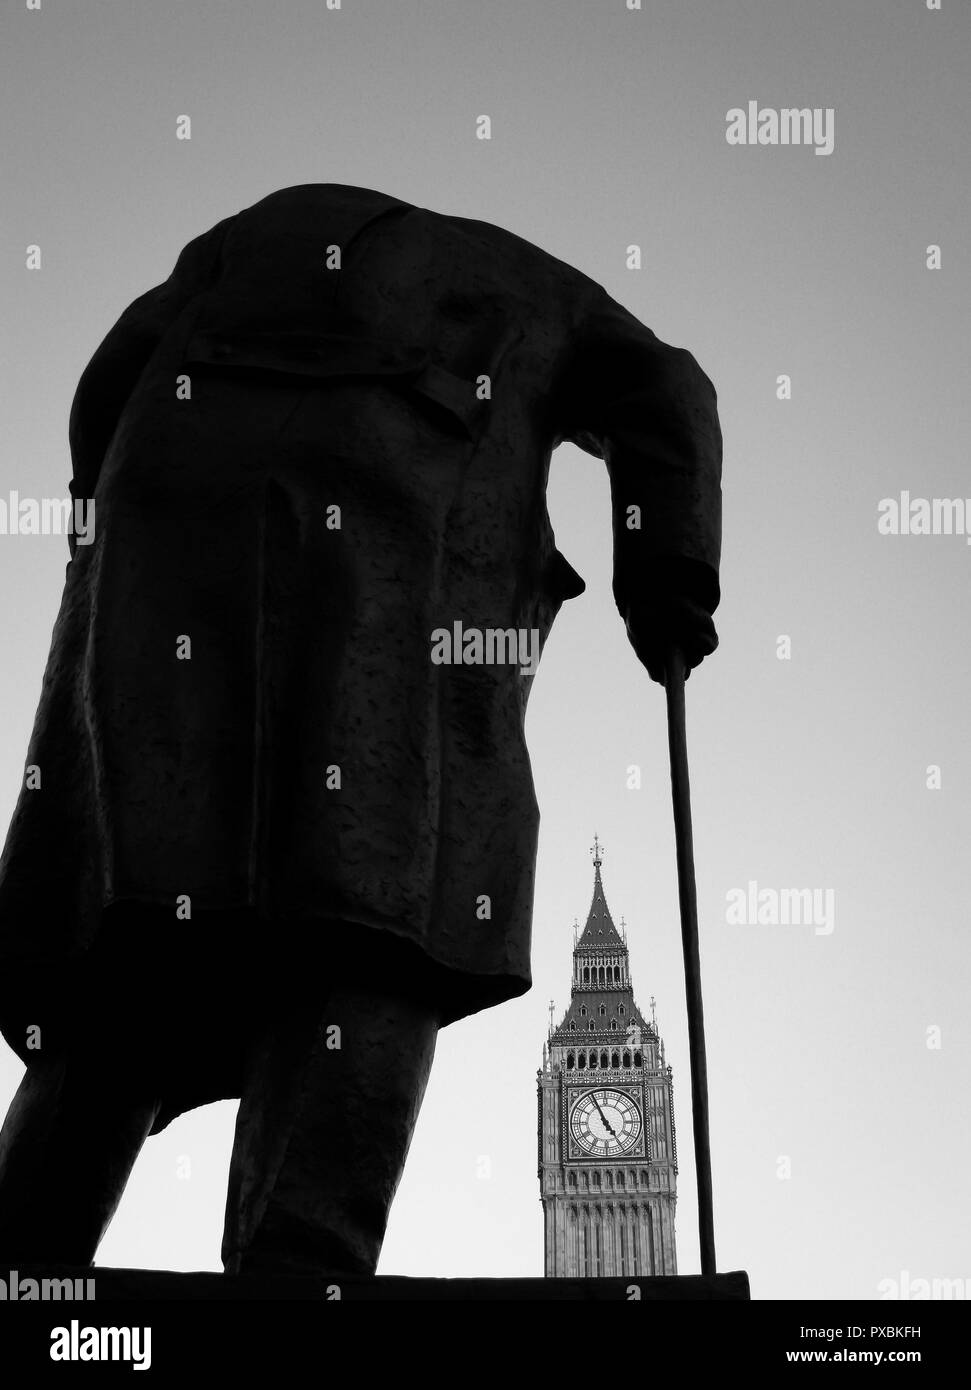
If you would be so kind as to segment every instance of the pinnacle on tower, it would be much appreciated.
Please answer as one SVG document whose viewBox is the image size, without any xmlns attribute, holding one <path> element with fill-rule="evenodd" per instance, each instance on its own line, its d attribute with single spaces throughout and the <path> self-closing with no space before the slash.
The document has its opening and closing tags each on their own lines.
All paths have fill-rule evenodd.
<svg viewBox="0 0 971 1390">
<path fill-rule="evenodd" d="M 601 869 L 603 849 L 596 834 L 592 848 L 595 878 L 592 902 L 584 930 L 577 943 L 581 946 L 603 946 L 624 948 L 624 944 L 612 920 L 606 901 L 601 875 Z"/>
</svg>

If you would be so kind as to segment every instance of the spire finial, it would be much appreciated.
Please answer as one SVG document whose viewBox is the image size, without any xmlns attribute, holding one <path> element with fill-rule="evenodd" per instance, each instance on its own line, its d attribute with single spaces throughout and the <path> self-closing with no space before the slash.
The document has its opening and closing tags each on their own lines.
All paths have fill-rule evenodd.
<svg viewBox="0 0 971 1390">
<path fill-rule="evenodd" d="M 593 861 L 595 869 L 599 869 L 602 862 L 603 847 L 599 841 L 598 837 L 595 833 L 593 846 L 591 848 L 591 852 L 594 857 Z"/>
<path fill-rule="evenodd" d="M 553 1030 L 554 1004 L 554 1000 L 551 999 L 548 1006 L 549 1010 L 550 1023 L 549 1028 L 549 1034 L 551 1037 Z"/>
<path fill-rule="evenodd" d="M 652 1024 L 656 1030 L 656 1002 L 653 994 L 650 999 L 650 1005 L 652 1013 Z"/>
</svg>

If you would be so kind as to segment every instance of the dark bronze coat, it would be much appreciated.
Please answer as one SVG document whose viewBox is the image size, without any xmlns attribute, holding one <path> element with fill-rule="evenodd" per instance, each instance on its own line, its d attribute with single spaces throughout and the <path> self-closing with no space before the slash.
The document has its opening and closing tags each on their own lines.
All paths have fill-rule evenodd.
<svg viewBox="0 0 971 1390">
<path fill-rule="evenodd" d="M 71 413 L 72 494 L 95 499 L 95 542 L 73 547 L 27 763 L 41 768 L 42 789 L 21 792 L 0 865 L 0 1015 L 8 1041 L 24 1057 L 23 981 L 40 981 L 79 959 L 98 937 L 105 904 L 142 901 L 172 912 L 174 951 L 193 930 L 174 915 L 181 894 L 199 912 L 249 908 L 267 922 L 316 920 L 320 932 L 369 928 L 412 943 L 451 980 L 445 1021 L 526 991 L 538 813 L 522 725 L 532 678 L 514 664 L 434 665 L 431 636 L 436 628 L 548 630 L 560 605 L 584 586 L 555 546 L 544 495 L 552 448 L 566 438 L 606 461 L 611 480 L 618 568 L 670 556 L 694 562 L 710 610 L 718 603 L 721 442 L 713 387 L 689 353 L 665 345 L 590 279 L 516 236 L 485 223 L 436 214 L 376 192 L 340 185 L 304 185 L 276 192 L 187 245 L 169 279 L 127 308 L 84 371 Z M 630 504 L 643 506 L 642 533 L 623 525 Z"/>
</svg>

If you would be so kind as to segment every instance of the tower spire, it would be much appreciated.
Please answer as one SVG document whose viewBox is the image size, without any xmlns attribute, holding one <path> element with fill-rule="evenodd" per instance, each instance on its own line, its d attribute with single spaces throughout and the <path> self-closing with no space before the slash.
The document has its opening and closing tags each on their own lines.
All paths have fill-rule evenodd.
<svg viewBox="0 0 971 1390">
<path fill-rule="evenodd" d="M 624 944 L 613 922 L 606 902 L 601 873 L 601 869 L 604 847 L 595 833 L 593 844 L 590 849 L 593 859 L 595 878 L 592 902 L 585 927 L 577 945 L 582 946 L 608 946 L 624 949 Z"/>
</svg>

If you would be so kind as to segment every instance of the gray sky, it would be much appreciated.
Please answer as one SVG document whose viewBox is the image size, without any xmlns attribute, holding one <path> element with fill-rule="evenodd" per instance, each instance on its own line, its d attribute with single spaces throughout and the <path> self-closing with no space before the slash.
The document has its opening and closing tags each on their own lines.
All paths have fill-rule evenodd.
<svg viewBox="0 0 971 1390">
<path fill-rule="evenodd" d="M 0 285 L 4 437 L 0 495 L 66 496 L 68 407 L 81 369 L 122 308 L 169 273 L 183 244 L 215 222 L 282 186 L 318 180 L 362 184 L 441 211 L 498 223 L 584 270 L 667 341 L 690 349 L 717 386 L 725 443 L 725 534 L 718 653 L 690 678 L 688 710 L 707 1023 L 719 1268 L 749 1270 L 755 1297 L 873 1298 L 886 1278 L 969 1277 L 968 943 L 964 872 L 969 821 L 967 541 L 962 535 L 880 535 L 881 498 L 964 498 L 969 488 L 967 55 L 971 16 L 960 0 L 853 0 L 644 1 L 639 13 L 617 0 L 345 0 L 336 12 L 317 0 L 44 0 L 38 13 L 13 0 L 0 19 Z M 524 998 L 445 1030 L 379 1271 L 415 1275 L 541 1275 L 535 1083 L 551 996 L 561 1014 L 568 997 L 573 918 L 589 909 L 593 831 L 605 842 L 603 877 L 612 914 L 627 921 L 636 996 L 643 1010 L 653 993 L 675 1078 L 681 1161 L 678 1243 L 681 1272 L 698 1269 L 684 1005 L 662 694 L 637 664 L 611 600 L 609 494 L 604 466 L 566 445 L 555 456 L 549 500 L 559 546 L 589 584 L 559 615 L 532 694 L 527 729 L 542 820 L 534 922 L 534 990 Z M 235 1103 L 228 1102 L 186 1115 L 146 1145 L 98 1259 L 103 1264 L 216 1270 Z M 63 537 L 0 536 L 0 823 L 13 811 L 68 555 Z M 835 149 L 726 143 L 726 112 L 749 104 L 834 110 Z M 727 894 L 753 881 L 761 888 L 833 890 L 833 927 L 728 923 Z M 0 1058 L 0 1107 L 5 1108 L 24 1069 L 6 1048 Z M 43 270 L 24 270 L 25 247 L 42 246 Z M 493 140 L 474 138 L 478 115 L 491 115 Z M 624 267 L 628 244 L 642 247 L 642 270 Z M 174 138 L 181 114 L 192 116 L 192 140 Z M 928 245 L 941 245 L 941 269 L 926 269 Z M 791 400 L 776 399 L 779 375 L 791 376 Z M 629 765 L 642 768 L 641 790 L 626 788 Z"/>
</svg>

